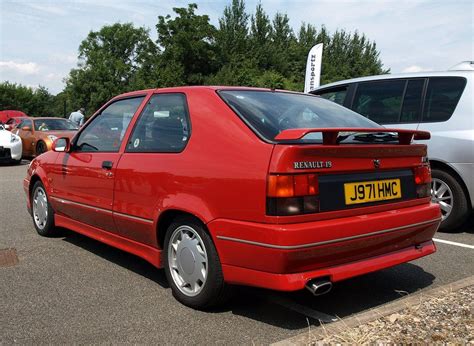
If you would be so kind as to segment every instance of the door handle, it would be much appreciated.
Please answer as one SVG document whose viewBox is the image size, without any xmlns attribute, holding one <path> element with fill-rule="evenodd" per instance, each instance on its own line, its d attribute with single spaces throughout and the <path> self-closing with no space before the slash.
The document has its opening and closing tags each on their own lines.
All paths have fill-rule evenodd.
<svg viewBox="0 0 474 346">
<path fill-rule="evenodd" d="M 113 162 L 111 161 L 103 161 L 102 164 L 102 168 L 107 170 L 111 170 L 113 166 Z"/>
</svg>

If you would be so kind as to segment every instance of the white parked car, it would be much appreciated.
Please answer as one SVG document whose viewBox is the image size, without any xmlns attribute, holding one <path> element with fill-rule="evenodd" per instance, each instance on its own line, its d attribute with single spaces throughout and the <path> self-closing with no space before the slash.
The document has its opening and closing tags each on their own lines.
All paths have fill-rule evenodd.
<svg viewBox="0 0 474 346">
<path fill-rule="evenodd" d="M 371 76 L 341 81 L 321 86 L 310 92 L 340 104 L 380 124 L 398 128 L 425 130 L 431 132 L 431 138 L 428 142 L 428 154 L 432 169 L 432 200 L 441 206 L 442 218 L 441 230 L 454 230 L 464 222 L 474 208 L 474 115 L 473 111 L 474 87 L 474 61 L 465 61 L 444 72 L 429 72 Z"/>
<path fill-rule="evenodd" d="M 3 125 L 0 125 L 0 162 L 5 162 L 5 161 L 9 162 L 20 163 L 22 158 L 22 142 L 20 137 L 6 130 Z"/>
</svg>

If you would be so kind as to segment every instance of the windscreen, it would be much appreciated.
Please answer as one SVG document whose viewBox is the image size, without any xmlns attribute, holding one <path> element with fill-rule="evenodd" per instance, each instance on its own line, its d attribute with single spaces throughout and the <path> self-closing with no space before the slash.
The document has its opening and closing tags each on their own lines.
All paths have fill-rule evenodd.
<svg viewBox="0 0 474 346">
<path fill-rule="evenodd" d="M 35 130 L 38 131 L 69 131 L 78 130 L 78 126 L 72 122 L 66 119 L 37 119 L 39 120 L 35 120 Z"/>
<path fill-rule="evenodd" d="M 357 128 L 372 128 L 381 126 L 350 110 L 335 103 L 313 95 L 271 91 L 243 90 L 222 90 L 218 93 L 230 107 L 239 115 L 259 134 L 268 140 L 272 140 L 282 131 L 287 129 L 308 128 L 332 128 L 336 127 Z M 319 142 L 321 138 L 321 133 L 311 133 L 304 137 L 302 141 Z"/>
</svg>

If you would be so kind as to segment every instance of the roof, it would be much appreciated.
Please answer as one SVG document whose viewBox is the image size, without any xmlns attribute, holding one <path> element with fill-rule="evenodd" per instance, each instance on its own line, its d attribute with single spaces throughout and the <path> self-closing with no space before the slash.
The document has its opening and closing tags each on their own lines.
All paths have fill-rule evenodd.
<svg viewBox="0 0 474 346">
<path fill-rule="evenodd" d="M 336 82 L 326 84 L 314 89 L 315 90 L 319 90 L 334 86 L 344 85 L 345 84 L 357 82 L 362 82 L 378 80 L 395 79 L 415 78 L 438 77 L 451 77 L 455 76 L 462 77 L 472 76 L 473 71 L 469 70 L 451 70 L 447 71 L 443 71 L 423 72 L 412 73 L 390 74 L 379 75 L 369 76 L 343 80 Z"/>
<path fill-rule="evenodd" d="M 204 85 L 200 86 L 184 86 L 170 87 L 151 89 L 147 89 L 134 91 L 125 93 L 118 95 L 114 98 L 130 97 L 142 95 L 152 92 L 160 91 L 161 92 L 183 92 L 187 90 L 215 90 L 213 91 L 222 90 L 247 90 L 268 91 L 272 90 L 282 92 L 286 92 L 297 93 L 299 92 L 278 89 L 262 88 L 242 86 L 211 86 Z"/>
<path fill-rule="evenodd" d="M 37 120 L 46 120 L 50 119 L 65 120 L 69 120 L 61 117 L 30 117 L 31 119 L 36 121 Z"/>
</svg>

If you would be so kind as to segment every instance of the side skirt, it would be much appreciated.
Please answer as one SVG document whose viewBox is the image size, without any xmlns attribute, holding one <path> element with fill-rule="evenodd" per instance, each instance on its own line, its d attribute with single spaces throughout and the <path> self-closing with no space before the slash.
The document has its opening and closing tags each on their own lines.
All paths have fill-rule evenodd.
<svg viewBox="0 0 474 346">
<path fill-rule="evenodd" d="M 111 246 L 127 252 L 142 258 L 158 268 L 162 268 L 163 266 L 161 259 L 162 251 L 158 249 L 123 237 L 97 228 L 71 219 L 61 215 L 55 214 L 55 226 L 66 228 Z"/>
</svg>

